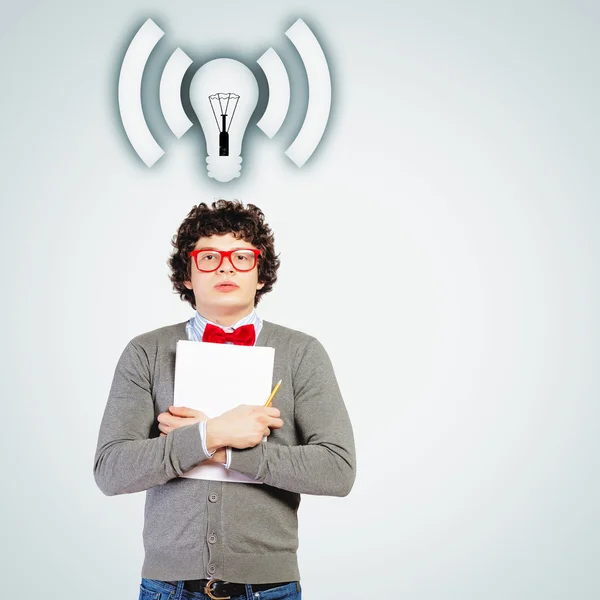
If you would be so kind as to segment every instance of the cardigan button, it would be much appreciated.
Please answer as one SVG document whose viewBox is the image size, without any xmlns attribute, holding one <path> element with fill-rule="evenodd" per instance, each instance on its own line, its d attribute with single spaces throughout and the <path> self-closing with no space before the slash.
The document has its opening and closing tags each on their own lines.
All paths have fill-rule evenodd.
<svg viewBox="0 0 600 600">
<path fill-rule="evenodd" d="M 218 498 L 218 495 L 215 493 L 211 493 L 209 496 L 209 501 L 213 503 L 217 502 Z"/>
<path fill-rule="evenodd" d="M 208 573 L 212 575 L 213 574 L 216 572 L 216 566 L 213 564 L 209 564 L 207 569 Z"/>
<path fill-rule="evenodd" d="M 211 534 L 208 539 L 208 541 L 211 545 L 212 544 L 216 543 L 217 539 L 216 535 L 215 534 Z"/>
</svg>

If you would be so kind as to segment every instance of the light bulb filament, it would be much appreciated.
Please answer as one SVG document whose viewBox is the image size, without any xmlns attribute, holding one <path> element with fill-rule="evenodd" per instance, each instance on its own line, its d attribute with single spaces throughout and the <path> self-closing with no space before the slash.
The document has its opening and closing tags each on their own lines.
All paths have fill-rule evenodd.
<svg viewBox="0 0 600 600">
<path fill-rule="evenodd" d="M 231 125 L 240 96 L 234 93 L 218 93 L 208 97 L 219 132 L 219 156 L 229 156 L 229 129 Z M 229 122 L 227 119 L 230 103 L 233 99 L 232 112 Z M 217 105 L 221 120 L 220 124 L 217 116 Z"/>
</svg>

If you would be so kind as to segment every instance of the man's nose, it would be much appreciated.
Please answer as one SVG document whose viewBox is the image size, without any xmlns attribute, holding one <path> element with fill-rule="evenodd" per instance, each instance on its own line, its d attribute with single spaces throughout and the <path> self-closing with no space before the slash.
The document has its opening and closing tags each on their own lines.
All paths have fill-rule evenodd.
<svg viewBox="0 0 600 600">
<path fill-rule="evenodd" d="M 221 265 L 219 269 L 219 271 L 230 270 L 228 271 L 232 272 L 235 270 L 232 263 L 231 258 L 232 257 L 223 257 L 223 260 Z"/>
</svg>

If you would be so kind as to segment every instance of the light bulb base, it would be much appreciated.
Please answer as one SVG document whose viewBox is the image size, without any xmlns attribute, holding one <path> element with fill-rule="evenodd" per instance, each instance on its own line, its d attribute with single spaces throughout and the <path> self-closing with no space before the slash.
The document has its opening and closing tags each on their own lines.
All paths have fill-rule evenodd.
<svg viewBox="0 0 600 600">
<path fill-rule="evenodd" d="M 209 156 L 206 158 L 207 166 L 208 176 L 215 179 L 220 182 L 227 182 L 240 176 L 242 157 L 240 156 Z"/>
</svg>

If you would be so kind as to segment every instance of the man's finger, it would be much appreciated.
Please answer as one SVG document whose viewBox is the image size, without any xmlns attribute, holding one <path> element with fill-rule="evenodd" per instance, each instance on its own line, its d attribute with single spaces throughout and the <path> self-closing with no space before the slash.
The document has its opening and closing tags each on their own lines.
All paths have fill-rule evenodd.
<svg viewBox="0 0 600 600">
<path fill-rule="evenodd" d="M 172 424 L 177 423 L 183 420 L 188 417 L 178 416 L 174 415 L 169 412 L 164 412 L 157 415 L 157 420 L 159 423 Z"/>
<path fill-rule="evenodd" d="M 280 411 L 278 408 L 270 406 L 271 407 L 266 407 L 266 414 L 271 417 L 280 417 Z"/>
<path fill-rule="evenodd" d="M 193 413 L 192 409 L 191 409 L 187 407 L 180 407 L 170 406 L 169 408 L 169 412 L 173 414 L 186 415 L 194 414 Z"/>
</svg>

